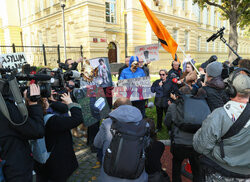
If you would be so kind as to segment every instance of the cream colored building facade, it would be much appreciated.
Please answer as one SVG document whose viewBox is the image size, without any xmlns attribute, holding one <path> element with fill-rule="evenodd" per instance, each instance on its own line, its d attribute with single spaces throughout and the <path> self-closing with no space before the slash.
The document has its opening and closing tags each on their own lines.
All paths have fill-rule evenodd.
<svg viewBox="0 0 250 182">
<path fill-rule="evenodd" d="M 83 55 L 88 58 L 110 56 L 113 61 L 118 62 L 124 62 L 125 55 L 134 55 L 135 46 L 154 43 L 158 43 L 157 37 L 154 35 L 141 7 L 139 0 L 67 0 L 65 10 L 66 40 L 68 46 L 83 46 Z M 221 27 L 226 26 L 225 37 L 228 41 L 229 25 L 228 21 L 221 20 L 219 11 L 213 7 L 211 7 L 200 10 L 197 5 L 192 5 L 192 0 L 144 0 L 166 27 L 171 34 L 185 53 L 191 55 L 196 61 L 201 62 L 207 60 L 210 56 L 214 54 L 218 56 L 220 60 L 226 60 L 228 55 L 228 49 L 219 38 L 214 42 L 207 43 L 206 40 Z M 59 0 L 11 0 L 20 9 L 20 24 L 19 29 L 21 26 L 23 45 L 51 45 L 56 46 L 59 44 L 63 47 L 63 34 L 62 11 Z M 161 48 L 160 53 L 160 60 L 155 62 L 151 63 L 151 71 L 154 72 L 162 68 L 169 68 L 172 59 L 170 54 Z M 238 53 L 245 58 L 250 58 L 250 37 L 244 37 L 244 31 L 238 30 L 239 37 L 238 41 L 239 45 Z M 179 48 L 177 54 L 182 61 L 184 55 Z M 2 37 L 0 36 L 1 44 L 12 44 L 12 39 L 6 42 L 2 42 Z M 34 64 L 40 65 L 44 62 L 40 60 L 34 60 Z M 8 11 L 15 6 L 9 4 Z M 0 34 L 3 35 L 2 31 L 7 31 L 1 27 Z M 17 16 L 19 11 L 15 9 Z M 9 31 L 11 31 L 11 26 L 8 27 Z M 19 21 L 19 16 L 15 18 Z M 56 63 L 49 63 L 53 65 Z"/>
</svg>

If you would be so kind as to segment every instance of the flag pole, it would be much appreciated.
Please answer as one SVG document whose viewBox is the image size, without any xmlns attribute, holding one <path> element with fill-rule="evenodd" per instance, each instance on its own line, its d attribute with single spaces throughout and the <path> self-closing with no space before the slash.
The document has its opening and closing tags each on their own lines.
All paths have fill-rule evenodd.
<svg viewBox="0 0 250 182">
<path fill-rule="evenodd" d="M 200 77 L 201 74 L 198 70 L 194 65 L 192 62 L 193 61 L 189 61 L 195 70 L 198 74 Z M 181 47 L 178 45 L 178 47 L 184 55 L 185 57 L 186 59 L 187 57 L 187 56 Z"/>
</svg>

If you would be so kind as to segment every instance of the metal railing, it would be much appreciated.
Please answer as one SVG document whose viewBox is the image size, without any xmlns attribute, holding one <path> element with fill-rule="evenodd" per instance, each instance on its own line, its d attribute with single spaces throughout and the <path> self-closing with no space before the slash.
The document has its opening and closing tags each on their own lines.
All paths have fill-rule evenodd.
<svg viewBox="0 0 250 182">
<path fill-rule="evenodd" d="M 10 45 L 0 45 L 0 54 L 6 54 L 11 53 L 24 52 L 26 56 L 27 61 L 31 64 L 35 66 L 50 66 L 50 67 L 54 66 L 56 67 L 58 63 L 65 60 L 63 52 L 64 52 L 64 47 L 59 45 L 55 46 L 45 46 L 44 44 L 40 46 L 18 46 L 14 44 Z M 67 57 L 68 58 L 77 59 L 81 56 L 83 56 L 83 47 L 82 45 L 78 47 L 66 47 Z"/>
</svg>

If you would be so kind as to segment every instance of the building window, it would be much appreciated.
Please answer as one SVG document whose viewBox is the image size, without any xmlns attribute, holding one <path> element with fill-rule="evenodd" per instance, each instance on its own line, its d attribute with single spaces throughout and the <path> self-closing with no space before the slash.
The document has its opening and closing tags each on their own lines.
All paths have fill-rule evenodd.
<svg viewBox="0 0 250 182">
<path fill-rule="evenodd" d="M 198 36 L 197 45 L 197 51 L 201 51 L 201 36 Z"/>
<path fill-rule="evenodd" d="M 40 0 L 40 5 L 39 8 L 41 12 L 44 8 L 44 4 L 43 0 Z"/>
<path fill-rule="evenodd" d="M 175 29 L 173 31 L 173 38 L 177 43 L 178 41 L 178 31 L 179 30 Z"/>
<path fill-rule="evenodd" d="M 54 4 L 54 0 L 50 0 L 50 6 L 53 6 Z"/>
<path fill-rule="evenodd" d="M 185 31 L 185 51 L 188 51 L 189 49 L 189 32 L 187 31 Z"/>
<path fill-rule="evenodd" d="M 213 52 L 215 52 L 215 40 L 213 43 Z"/>
<path fill-rule="evenodd" d="M 116 23 L 116 0 L 109 0 L 105 2 L 106 8 L 106 22 L 111 23 Z"/>
<path fill-rule="evenodd" d="M 169 6 L 173 6 L 173 0 L 169 0 Z"/>
<path fill-rule="evenodd" d="M 182 10 L 185 10 L 185 0 L 182 0 Z"/>
<path fill-rule="evenodd" d="M 203 13 L 203 24 L 208 24 L 208 9 L 206 8 L 204 8 Z"/>
</svg>

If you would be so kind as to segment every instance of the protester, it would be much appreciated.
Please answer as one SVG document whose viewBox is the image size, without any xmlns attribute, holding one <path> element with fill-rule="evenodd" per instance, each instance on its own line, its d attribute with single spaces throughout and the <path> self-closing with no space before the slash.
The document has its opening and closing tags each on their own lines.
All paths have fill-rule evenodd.
<svg viewBox="0 0 250 182">
<path fill-rule="evenodd" d="M 210 63 L 206 68 L 205 83 L 203 84 L 204 86 L 198 90 L 197 96 L 200 97 L 205 97 L 209 106 L 212 112 L 215 108 L 221 107 L 228 101 L 228 97 L 224 90 L 225 86 L 225 84 L 222 79 L 221 77 L 222 69 L 222 64 L 219 62 L 215 62 L 217 61 Z"/>
<path fill-rule="evenodd" d="M 33 102 L 27 98 L 27 89 L 24 95 L 26 100 L 28 112 L 28 117 L 27 122 L 23 123 L 24 120 L 22 115 L 18 109 L 12 96 L 8 94 L 5 95 L 1 90 L 5 102 L 7 106 L 9 112 L 10 118 L 15 124 L 11 123 L 4 115 L 1 111 L 0 114 L 0 142 L 1 154 L 0 158 L 6 161 L 3 168 L 4 177 L 7 182 L 32 182 L 33 160 L 28 140 L 41 138 L 44 136 L 43 115 L 43 111 L 41 105 L 37 105 L 37 101 Z M 40 88 L 34 84 L 30 84 L 30 96 L 40 96 Z M 4 85 L 4 87 L 8 93 L 9 88 L 8 84 Z M 3 103 L 0 104 L 3 106 Z"/>
<path fill-rule="evenodd" d="M 175 78 L 177 78 L 179 81 L 180 76 L 181 78 L 182 73 L 182 69 L 180 67 L 180 63 L 176 61 L 173 61 L 171 67 L 172 65 L 172 69 L 170 71 L 169 69 L 168 76 L 168 77 Z"/>
<path fill-rule="evenodd" d="M 129 100 L 129 99 L 124 98 L 120 98 L 115 102 L 115 107 L 118 107 L 109 114 L 109 118 L 105 119 L 102 123 L 100 127 L 100 129 L 95 138 L 94 143 L 95 147 L 100 148 L 103 150 L 103 159 L 104 159 L 106 151 L 109 146 L 112 139 L 112 135 L 110 131 L 112 123 L 112 119 L 111 118 L 113 118 L 121 122 L 138 124 L 142 120 L 142 116 L 140 111 L 135 107 L 131 106 L 132 104 Z M 134 180 L 125 179 L 109 176 L 104 172 L 103 163 L 102 164 L 101 171 L 99 179 L 100 182 L 112 182 L 121 181 L 125 182 L 129 181 L 140 182 L 146 182 L 148 177 L 145 171 L 140 175 L 140 177 Z"/>
<path fill-rule="evenodd" d="M 47 98 L 43 99 L 43 103 L 45 107 L 45 112 L 48 113 L 55 114 L 49 118 L 45 126 L 45 138 L 47 150 L 51 152 L 50 156 L 45 164 L 41 164 L 36 161 L 35 169 L 37 182 L 51 182 L 49 181 L 58 182 L 66 182 L 70 175 L 75 171 L 78 166 L 78 163 L 73 149 L 73 145 L 72 136 L 70 130 L 76 127 L 83 122 L 83 118 L 80 105 L 72 102 L 69 94 L 64 93 L 61 98 L 62 99 L 62 103 L 49 98 L 53 100 L 51 105 L 49 106 Z M 70 110 L 71 116 L 68 116 L 68 110 Z"/>
<path fill-rule="evenodd" d="M 201 158 L 202 167 L 205 177 L 204 181 L 223 181 L 246 182 L 250 180 L 250 147 L 249 149 L 250 141 L 250 131 L 249 108 L 250 80 L 249 76 L 234 72 L 229 78 L 230 87 L 233 88 L 230 92 L 231 97 L 229 101 L 223 106 L 214 110 L 203 122 L 201 127 L 194 136 L 193 141 L 194 149 L 205 156 Z M 241 118 L 243 113 L 246 114 L 245 119 Z M 228 136 L 224 140 L 224 136 Z M 240 127 L 238 122 L 242 125 Z M 235 133 L 231 134 L 233 130 Z M 241 117 L 240 121 L 237 120 Z"/>
<path fill-rule="evenodd" d="M 146 76 L 149 76 L 150 73 L 149 72 L 148 64 L 150 64 L 150 61 L 145 63 L 144 64 L 144 60 L 141 58 L 139 58 L 139 67 L 142 68 Z"/>
<path fill-rule="evenodd" d="M 198 153 L 193 150 L 192 144 L 193 134 L 182 130 L 178 127 L 178 122 L 181 122 L 176 118 L 181 118 L 181 116 L 176 115 L 184 113 L 183 108 L 184 107 L 178 107 L 180 109 L 183 109 L 178 112 L 177 111 L 177 106 L 179 103 L 177 102 L 182 102 L 181 98 L 176 98 L 177 100 L 172 103 L 169 107 L 165 118 L 164 123 L 167 127 L 170 134 L 171 144 L 171 152 L 173 156 L 172 161 L 172 182 L 180 182 L 181 180 L 181 166 L 184 159 L 189 159 L 191 166 L 192 170 L 193 180 L 195 182 L 200 182 L 199 172 L 199 168 Z M 188 86 L 184 86 L 180 88 L 180 92 L 183 94 L 187 95 L 191 94 L 191 90 Z"/>
<path fill-rule="evenodd" d="M 146 151 L 146 156 L 145 169 L 149 176 L 148 182 L 154 182 L 156 181 L 159 182 L 166 182 L 170 181 L 169 177 L 166 172 L 162 170 L 161 158 L 165 149 L 165 147 L 163 143 L 159 141 L 157 141 L 157 135 L 155 131 L 155 125 L 153 120 L 148 118 L 146 118 L 145 120 L 148 124 L 149 122 L 150 132 L 150 138 L 151 140 L 149 146 L 146 148 L 145 153 Z"/>
<path fill-rule="evenodd" d="M 182 85 L 186 84 L 190 86 L 191 88 L 192 84 L 194 84 L 196 82 L 197 78 L 197 74 L 195 70 L 194 69 L 193 65 L 189 62 L 187 63 L 186 64 L 186 69 L 182 76 L 180 77 L 180 81 L 182 84 Z"/>
<path fill-rule="evenodd" d="M 173 80 L 166 76 L 168 76 L 167 70 L 163 69 L 162 68 L 159 72 L 160 78 L 153 83 L 151 87 L 151 92 L 156 93 L 155 98 L 154 105 L 155 103 L 157 114 L 157 129 L 159 132 L 162 128 L 162 121 L 163 113 L 166 114 L 168 107 L 168 102 L 170 99 L 170 93 L 174 90 L 178 90 L 177 85 L 172 82 L 172 81 Z"/>
<path fill-rule="evenodd" d="M 118 74 L 118 80 L 120 80 L 120 76 L 123 69 L 127 68 L 129 65 L 130 56 L 129 56 L 125 58 L 125 65 L 120 68 Z"/>
<path fill-rule="evenodd" d="M 250 59 L 243 59 L 239 61 L 239 68 L 244 68 L 250 70 Z M 240 72 L 244 74 L 244 71 L 242 71 Z"/>
<path fill-rule="evenodd" d="M 131 56 L 130 59 L 129 63 L 129 67 L 124 69 L 121 73 L 120 80 L 127 79 L 135 78 L 144 77 L 146 76 L 143 70 L 144 69 L 139 68 L 139 58 L 136 56 Z M 144 118 L 146 117 L 145 110 L 145 100 L 141 100 L 137 101 L 134 101 L 132 102 L 133 106 L 137 107 L 141 112 Z"/>
</svg>

